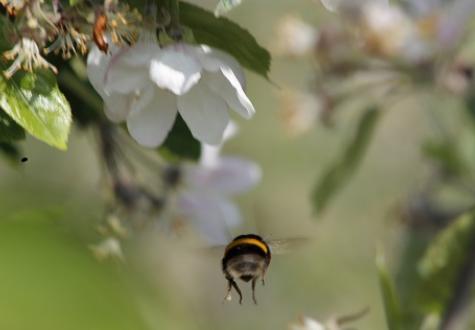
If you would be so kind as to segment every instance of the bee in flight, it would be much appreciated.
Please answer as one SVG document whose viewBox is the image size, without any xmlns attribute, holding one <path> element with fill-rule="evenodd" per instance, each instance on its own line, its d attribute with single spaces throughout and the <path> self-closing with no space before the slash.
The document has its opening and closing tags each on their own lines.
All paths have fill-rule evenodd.
<svg viewBox="0 0 475 330">
<path fill-rule="evenodd" d="M 263 285 L 265 284 L 264 277 L 271 260 L 271 252 L 284 252 L 290 243 L 301 242 L 303 238 L 264 241 L 260 236 L 253 234 L 248 234 L 244 235 L 240 235 L 235 238 L 226 246 L 222 262 L 222 269 L 228 284 L 225 300 L 231 300 L 231 291 L 233 287 L 239 295 L 239 303 L 242 304 L 242 294 L 240 289 L 235 280 L 240 279 L 245 282 L 251 281 L 253 303 L 257 304 L 255 293 L 255 287 L 256 283 L 260 278 Z"/>
</svg>

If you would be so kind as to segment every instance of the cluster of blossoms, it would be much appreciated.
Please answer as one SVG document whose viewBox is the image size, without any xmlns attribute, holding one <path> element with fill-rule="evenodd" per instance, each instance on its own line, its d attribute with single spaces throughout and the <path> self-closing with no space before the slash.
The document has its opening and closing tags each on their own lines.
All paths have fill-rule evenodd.
<svg viewBox="0 0 475 330">
<path fill-rule="evenodd" d="M 141 146 L 156 147 L 162 144 L 171 130 L 178 115 L 182 117 L 194 137 L 201 142 L 201 157 L 197 163 L 185 162 L 178 164 L 162 166 L 164 189 L 155 200 L 160 200 L 158 213 L 150 217 L 166 228 L 175 232 L 189 225 L 210 245 L 225 244 L 230 238 L 230 230 L 241 223 L 239 209 L 229 200 L 232 196 L 243 193 L 256 185 L 261 177 L 261 170 L 255 163 L 238 157 L 220 156 L 220 150 L 224 142 L 237 132 L 236 126 L 229 118 L 228 109 L 232 109 L 246 119 L 250 119 L 256 110 L 244 92 L 245 82 L 244 72 L 238 62 L 228 54 L 204 45 L 194 45 L 181 41 L 174 41 L 164 47 L 159 43 L 154 29 L 142 28 L 136 44 L 119 46 L 110 40 L 115 36 L 105 35 L 104 42 L 109 47 L 101 47 L 100 41 L 90 49 L 87 59 L 87 71 L 90 82 L 103 100 L 105 115 L 114 123 L 126 122 L 129 133 Z M 113 256 L 122 258 L 121 240 L 128 237 L 116 222 L 107 221 L 104 232 L 105 240 L 92 249 L 99 258 Z"/>
<path fill-rule="evenodd" d="M 193 45 L 183 42 L 177 42 L 160 48 L 154 31 L 143 30 L 139 41 L 132 46 L 118 47 L 113 46 L 106 55 L 95 45 L 89 53 L 87 63 L 88 76 L 93 86 L 104 100 L 106 116 L 114 122 L 126 121 L 129 132 L 138 143 L 147 147 L 155 147 L 161 145 L 173 126 L 177 113 L 181 116 L 196 139 L 206 144 L 217 145 L 222 141 L 224 132 L 229 122 L 228 107 L 245 118 L 251 118 L 255 110 L 243 89 L 245 85 L 244 74 L 238 62 L 231 56 L 219 50 L 203 45 Z"/>
<path fill-rule="evenodd" d="M 0 3 L 7 12 L 9 17 L 1 17 L 0 22 L 5 40 L 7 44 L 13 45 L 11 49 L 3 53 L 3 58 L 8 61 L 13 61 L 4 73 L 6 78 L 11 78 L 17 71 L 22 70 L 30 72 L 39 69 L 49 69 L 57 74 L 57 69 L 43 57 L 42 53 L 47 54 L 52 53 L 61 55 L 63 59 L 68 59 L 77 54 L 86 55 L 91 39 L 99 43 L 104 32 L 109 31 L 112 36 L 112 42 L 119 45 L 130 44 L 136 41 L 138 25 L 141 21 L 141 16 L 137 10 L 131 10 L 128 5 L 124 5 L 111 1 L 106 1 L 104 6 L 88 6 L 80 4 L 68 7 L 64 7 L 60 1 L 46 2 L 42 0 L 1 0 Z"/>
<path fill-rule="evenodd" d="M 284 97 L 284 121 L 292 133 L 302 133 L 311 127 L 308 119 L 321 118 L 328 123 L 331 112 L 337 105 L 350 98 L 363 96 L 377 103 L 388 96 L 399 96 L 406 91 L 408 86 L 438 88 L 454 94 L 464 96 L 469 90 L 472 78 L 473 64 L 469 58 L 462 56 L 464 41 L 473 33 L 472 24 L 475 13 L 475 2 L 470 0 L 455 0 L 450 2 L 409 0 L 403 5 L 392 5 L 386 0 L 322 0 L 321 4 L 332 13 L 338 15 L 339 24 L 331 23 L 315 27 L 295 17 L 285 17 L 278 28 L 275 49 L 278 55 L 296 57 L 313 56 L 316 69 L 311 92 L 286 91 Z"/>
</svg>

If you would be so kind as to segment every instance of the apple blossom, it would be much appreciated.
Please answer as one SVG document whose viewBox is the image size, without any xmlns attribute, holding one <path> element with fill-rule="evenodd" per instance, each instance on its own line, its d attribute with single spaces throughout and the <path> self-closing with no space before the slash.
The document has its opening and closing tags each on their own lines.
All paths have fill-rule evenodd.
<svg viewBox="0 0 475 330">
<path fill-rule="evenodd" d="M 251 161 L 236 157 L 218 155 L 220 147 L 203 145 L 201 160 L 196 164 L 188 163 L 181 166 L 180 179 L 171 201 L 174 217 L 184 220 L 192 226 L 211 245 L 225 244 L 229 239 L 229 229 L 241 224 L 240 213 L 236 205 L 229 198 L 247 191 L 254 187 L 259 181 L 261 177 L 261 170 L 258 165 Z M 230 124 L 225 133 L 225 139 L 229 138 L 235 128 Z"/>
<path fill-rule="evenodd" d="M 195 138 L 204 143 L 216 145 L 222 141 L 224 131 L 229 121 L 228 107 L 232 109 L 246 119 L 251 118 L 255 111 L 253 106 L 243 90 L 245 83 L 243 71 L 237 61 L 228 54 L 204 45 L 193 45 L 182 42 L 159 48 L 155 37 L 149 37 L 148 40 L 142 39 L 133 46 L 120 48 L 112 48 L 110 54 L 104 54 L 94 45 L 88 56 L 88 75 L 92 85 L 103 98 L 107 117 L 116 122 L 126 121 L 129 133 L 139 144 L 149 147 L 156 147 L 162 143 L 171 129 L 178 112 L 184 120 Z"/>
</svg>

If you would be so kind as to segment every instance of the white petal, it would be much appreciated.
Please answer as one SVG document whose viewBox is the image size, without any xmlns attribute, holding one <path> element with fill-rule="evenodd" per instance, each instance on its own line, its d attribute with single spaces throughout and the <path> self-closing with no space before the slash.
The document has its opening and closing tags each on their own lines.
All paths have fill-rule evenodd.
<svg viewBox="0 0 475 330">
<path fill-rule="evenodd" d="M 224 131 L 229 121 L 229 116 L 227 110 L 227 106 L 223 99 L 211 92 L 205 84 L 198 84 L 186 94 L 178 97 L 177 105 L 179 111 L 194 137 L 202 142 L 214 145 L 219 144 L 222 140 Z"/>
<path fill-rule="evenodd" d="M 138 67 L 148 66 L 152 58 L 156 57 L 161 51 L 156 42 L 152 40 L 148 41 L 139 41 L 133 47 L 122 48 L 123 50 L 121 54 L 117 59 L 117 61 L 124 65 Z"/>
<path fill-rule="evenodd" d="M 229 107 L 245 118 L 248 119 L 254 115 L 255 111 L 253 105 L 245 93 L 239 81 L 232 70 L 228 68 L 222 68 L 219 73 L 208 73 L 204 75 L 203 80 L 215 94 L 222 96 L 225 100 Z"/>
<path fill-rule="evenodd" d="M 306 317 L 302 316 L 299 321 L 290 325 L 290 330 L 325 330 L 325 327 L 320 323 L 313 319 Z"/>
<path fill-rule="evenodd" d="M 241 85 L 244 89 L 246 84 L 245 79 L 244 71 L 239 63 L 235 58 L 228 54 L 224 52 L 214 48 L 204 45 L 200 45 L 199 47 L 195 47 L 195 53 L 201 64 L 206 71 L 210 71 L 215 72 L 219 71 L 222 67 L 229 67 L 233 72 L 239 81 Z"/>
<path fill-rule="evenodd" d="M 219 161 L 219 154 L 223 144 L 225 142 L 236 135 L 239 129 L 236 123 L 230 120 L 224 132 L 223 136 L 223 140 L 221 144 L 217 145 L 210 145 L 203 143 L 201 147 L 201 152 L 199 165 L 206 167 L 212 167 L 216 165 Z"/>
<path fill-rule="evenodd" d="M 150 79 L 157 84 L 158 87 L 172 91 L 175 95 L 182 95 L 188 92 L 201 78 L 201 64 L 194 58 L 193 54 L 190 54 L 185 51 L 183 45 L 179 44 L 177 45 L 171 46 L 163 50 L 151 61 L 150 72 Z"/>
<path fill-rule="evenodd" d="M 109 95 L 105 95 L 104 100 L 104 111 L 106 115 L 111 121 L 116 122 L 120 122 L 124 121 L 127 117 L 131 109 L 131 105 L 132 95 L 128 94 L 123 94 L 113 93 Z"/>
<path fill-rule="evenodd" d="M 109 62 L 106 73 L 105 90 L 107 92 L 130 93 L 142 89 L 150 83 L 148 76 L 148 64 L 147 57 L 150 61 L 152 55 L 144 47 L 129 47 L 127 48 L 123 48 L 113 56 Z"/>
<path fill-rule="evenodd" d="M 189 165 L 184 167 L 184 180 L 188 186 L 203 190 L 212 191 L 216 193 L 229 195 L 243 193 L 251 189 L 260 181 L 262 174 L 260 167 L 254 162 L 236 157 L 222 157 L 216 165 L 212 167 L 205 167 L 198 165 Z"/>
<path fill-rule="evenodd" d="M 220 214 L 222 214 L 223 220 L 228 228 L 230 228 L 237 227 L 242 221 L 239 209 L 235 204 L 228 200 L 223 198 L 221 198 L 219 202 L 216 206 L 217 210 L 219 210 Z"/>
<path fill-rule="evenodd" d="M 162 144 L 172 127 L 177 113 L 176 100 L 172 94 L 155 88 L 155 92 L 149 103 L 138 101 L 127 120 L 127 125 L 129 132 L 134 139 L 140 144 L 147 147 L 155 147 Z M 146 95 L 142 95 L 142 97 L 149 97 Z"/>
<path fill-rule="evenodd" d="M 104 90 L 105 76 L 106 69 L 111 58 L 111 56 L 103 53 L 97 46 L 93 45 L 90 50 L 87 59 L 87 73 L 89 80 L 91 84 L 100 96 L 104 98 L 105 94 Z"/>
<path fill-rule="evenodd" d="M 148 106 L 155 100 L 153 100 L 157 94 L 158 93 L 162 93 L 169 94 L 165 92 L 165 91 L 157 89 L 156 85 L 151 84 L 150 85 L 140 91 L 139 93 L 135 94 L 135 96 L 131 104 L 131 115 L 133 115 L 139 112 L 147 106 Z"/>
<path fill-rule="evenodd" d="M 242 221 L 238 209 L 232 203 L 217 196 L 213 196 L 191 191 L 183 191 L 178 199 L 178 206 L 193 227 L 212 245 L 226 244 L 231 239 L 229 229 L 237 225 Z"/>
</svg>

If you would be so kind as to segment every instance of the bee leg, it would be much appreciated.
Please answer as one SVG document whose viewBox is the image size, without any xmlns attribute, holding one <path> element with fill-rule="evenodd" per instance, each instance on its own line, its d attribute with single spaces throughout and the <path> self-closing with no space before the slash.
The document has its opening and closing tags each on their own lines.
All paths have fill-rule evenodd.
<svg viewBox="0 0 475 330">
<path fill-rule="evenodd" d="M 235 289 L 239 296 L 239 304 L 242 304 L 242 294 L 236 282 L 232 279 L 228 280 L 231 286 Z"/>
<path fill-rule="evenodd" d="M 232 287 L 231 280 L 229 279 L 227 279 L 228 281 L 227 291 L 223 301 L 223 303 L 226 301 L 230 301 L 231 299 L 231 291 Z"/>
<path fill-rule="evenodd" d="M 252 298 L 255 305 L 257 305 L 257 301 L 255 295 L 255 286 L 257 279 L 258 278 L 254 278 L 252 281 Z"/>
<path fill-rule="evenodd" d="M 266 270 L 264 270 L 261 275 L 261 282 L 264 287 L 265 284 L 265 278 Z"/>
</svg>

